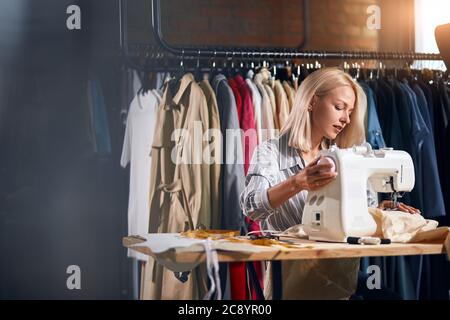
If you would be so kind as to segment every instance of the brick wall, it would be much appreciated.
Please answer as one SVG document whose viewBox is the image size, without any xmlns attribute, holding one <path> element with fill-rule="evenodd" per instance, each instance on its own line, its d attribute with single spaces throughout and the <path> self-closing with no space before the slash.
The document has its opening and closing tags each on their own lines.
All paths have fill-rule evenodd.
<svg viewBox="0 0 450 320">
<path fill-rule="evenodd" d="M 173 0 L 163 0 L 162 5 L 162 11 L 165 17 L 163 25 L 164 34 L 171 43 L 186 44 L 234 45 L 241 46 L 280 46 L 295 47 L 301 44 L 303 40 L 303 0 L 191 0 L 187 1 Z M 351 48 L 355 50 L 372 50 L 377 48 L 378 44 L 377 31 L 371 31 L 367 29 L 366 24 L 367 15 L 366 10 L 369 5 L 376 4 L 377 0 L 310 0 L 308 14 L 309 36 L 306 48 L 314 49 L 343 50 Z"/>
<path fill-rule="evenodd" d="M 181 45 L 236 46 L 272 46 L 295 47 L 302 43 L 303 23 L 302 16 L 303 0 L 162 0 L 161 5 L 163 34 L 168 43 Z M 392 0 L 309 0 L 308 19 L 309 28 L 306 50 L 332 50 L 361 51 L 374 50 L 395 51 L 409 51 L 412 47 L 413 0 L 395 0 L 395 7 Z M 150 9 L 149 0 L 129 0 L 129 11 L 130 42 L 151 42 Z M 372 4 L 378 4 L 381 8 L 381 30 L 369 30 L 366 26 L 368 15 L 365 10 Z"/>
</svg>

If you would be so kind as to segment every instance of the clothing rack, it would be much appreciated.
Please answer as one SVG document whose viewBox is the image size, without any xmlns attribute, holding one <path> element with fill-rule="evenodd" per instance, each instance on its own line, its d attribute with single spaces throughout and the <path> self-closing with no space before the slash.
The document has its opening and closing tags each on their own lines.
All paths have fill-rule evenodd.
<svg viewBox="0 0 450 320">
<path fill-rule="evenodd" d="M 151 0 L 152 14 L 152 23 L 154 38 L 159 47 L 168 53 L 168 57 L 182 59 L 209 59 L 224 58 L 227 60 L 261 60 L 266 59 L 270 61 L 283 61 L 297 59 L 311 59 L 322 60 L 326 59 L 369 60 L 378 60 L 382 61 L 387 60 L 425 60 L 432 61 L 443 60 L 440 54 L 408 52 L 346 51 L 305 51 L 300 49 L 306 44 L 305 40 L 300 47 L 296 48 L 283 47 L 279 48 L 271 47 L 200 47 L 190 46 L 180 47 L 174 46 L 165 41 L 162 33 L 161 20 L 160 0 Z M 120 26 L 120 44 L 122 53 L 125 63 L 134 67 L 138 67 L 131 60 L 127 37 L 127 0 L 119 0 Z M 307 0 L 303 1 L 303 10 L 305 26 L 304 31 L 308 30 L 306 20 Z M 153 49 L 145 53 L 145 57 L 149 59 L 155 58 L 155 53 Z M 137 46 L 154 48 L 152 45 L 137 45 Z M 306 32 L 303 38 L 306 39 Z M 165 53 L 161 53 L 164 58 Z M 161 57 L 158 53 L 157 58 Z"/>
</svg>

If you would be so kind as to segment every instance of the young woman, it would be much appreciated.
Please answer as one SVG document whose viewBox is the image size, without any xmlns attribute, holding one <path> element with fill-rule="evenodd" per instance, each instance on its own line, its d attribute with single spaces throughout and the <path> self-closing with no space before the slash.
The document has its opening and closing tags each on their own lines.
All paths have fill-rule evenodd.
<svg viewBox="0 0 450 320">
<path fill-rule="evenodd" d="M 318 164 L 317 154 L 322 149 L 327 148 L 334 142 L 341 148 L 348 148 L 365 141 L 363 115 L 366 108 L 366 97 L 362 88 L 346 73 L 336 68 L 323 68 L 309 75 L 302 83 L 297 91 L 291 113 L 278 138 L 265 141 L 256 148 L 246 179 L 245 189 L 241 195 L 240 202 L 245 215 L 255 221 L 260 221 L 263 229 L 283 231 L 294 225 L 301 224 L 302 214 L 308 191 L 319 189 L 334 180 L 338 173 L 330 171 L 332 164 L 328 163 Z M 283 263 L 283 298 L 349 298 L 355 286 L 359 259 L 327 259 L 314 261 L 314 266 L 305 267 L 309 262 L 296 261 Z M 345 284 L 338 283 L 341 279 L 333 279 L 332 273 L 342 267 L 342 275 L 353 275 L 345 279 Z M 324 290 L 316 290 L 321 285 L 315 282 L 310 269 L 316 273 L 317 281 L 326 278 L 329 283 L 335 281 L 333 289 L 331 284 L 322 283 Z M 419 213 L 417 209 L 400 203 L 398 209 L 411 213 Z M 391 201 L 384 201 L 378 206 L 383 209 L 392 205 Z M 302 270 L 309 276 L 303 276 L 295 270 Z M 297 276 L 285 275 L 285 272 L 300 274 Z M 349 290 L 340 290 L 347 285 Z"/>
</svg>

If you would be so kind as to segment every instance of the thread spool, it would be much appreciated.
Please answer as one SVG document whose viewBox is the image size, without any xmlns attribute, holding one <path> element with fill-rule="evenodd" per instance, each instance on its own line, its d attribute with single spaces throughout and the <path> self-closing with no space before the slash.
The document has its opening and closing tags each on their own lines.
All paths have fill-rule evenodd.
<svg viewBox="0 0 450 320">
<path fill-rule="evenodd" d="M 326 156 L 322 158 L 318 161 L 318 164 L 322 164 L 331 163 L 332 165 L 331 169 L 330 170 L 331 172 L 335 172 L 336 170 L 336 165 L 334 161 L 331 157 Z"/>
</svg>

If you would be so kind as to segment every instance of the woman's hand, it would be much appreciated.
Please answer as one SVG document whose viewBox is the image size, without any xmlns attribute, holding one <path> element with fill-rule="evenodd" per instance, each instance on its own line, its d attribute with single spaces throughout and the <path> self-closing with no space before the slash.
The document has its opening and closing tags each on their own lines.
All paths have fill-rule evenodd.
<svg viewBox="0 0 450 320">
<path fill-rule="evenodd" d="M 295 186 L 299 191 L 303 190 L 314 191 L 321 188 L 331 182 L 337 177 L 337 173 L 331 170 L 333 164 L 329 162 L 326 162 L 322 164 L 317 164 L 319 160 L 324 157 L 320 157 L 315 160 L 294 176 L 293 177 Z"/>
<path fill-rule="evenodd" d="M 408 213 L 414 214 L 418 214 L 422 213 L 417 209 L 413 207 L 407 205 L 401 202 L 398 202 L 397 207 L 398 210 L 401 211 Z M 386 209 L 395 209 L 394 206 L 393 201 L 387 200 L 383 200 L 378 206 L 378 208 L 383 210 Z"/>
</svg>

